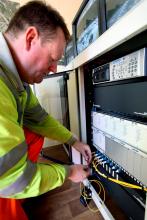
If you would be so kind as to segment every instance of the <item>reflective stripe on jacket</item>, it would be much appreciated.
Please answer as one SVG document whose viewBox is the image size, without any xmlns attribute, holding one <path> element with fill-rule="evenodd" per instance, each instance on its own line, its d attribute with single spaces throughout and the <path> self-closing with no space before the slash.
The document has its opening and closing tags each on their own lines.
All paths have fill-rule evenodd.
<svg viewBox="0 0 147 220">
<path fill-rule="evenodd" d="M 46 137 L 57 140 L 64 143 L 70 141 L 72 138 L 72 134 L 56 120 L 45 112 L 45 111 L 41 106 L 28 85 L 24 86 L 20 79 L 6 42 L 2 34 L 0 34 L 0 44 L 1 48 L 0 53 L 0 124 L 0 197 L 23 198 L 36 196 L 46 192 L 60 185 L 64 182 L 66 174 L 66 169 L 63 165 L 53 164 L 47 165 L 43 164 L 33 163 L 27 158 L 27 145 L 25 139 L 23 128 L 23 125 L 36 132 Z"/>
</svg>

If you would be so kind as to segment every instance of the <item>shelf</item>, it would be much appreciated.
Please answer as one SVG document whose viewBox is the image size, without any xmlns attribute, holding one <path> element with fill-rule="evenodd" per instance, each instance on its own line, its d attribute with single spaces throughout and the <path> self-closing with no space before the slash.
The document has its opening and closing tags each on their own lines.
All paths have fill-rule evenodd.
<svg viewBox="0 0 147 220">
<path fill-rule="evenodd" d="M 66 70 L 73 69 L 77 68 L 86 63 L 102 55 L 128 40 L 147 29 L 147 18 L 146 14 L 147 10 L 147 2 L 146 0 L 142 0 L 140 3 L 135 6 L 119 20 L 106 31 L 94 42 L 81 53 L 77 56 L 75 57 L 73 61 L 68 64 L 69 65 L 64 68 L 66 72 Z"/>
</svg>

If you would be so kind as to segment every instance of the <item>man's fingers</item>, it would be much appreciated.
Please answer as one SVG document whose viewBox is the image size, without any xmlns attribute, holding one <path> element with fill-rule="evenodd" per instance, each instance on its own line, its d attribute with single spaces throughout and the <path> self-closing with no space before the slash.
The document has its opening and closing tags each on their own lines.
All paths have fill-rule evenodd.
<svg viewBox="0 0 147 220">
<path fill-rule="evenodd" d="M 92 157 L 91 156 L 91 152 L 85 151 L 84 153 L 84 157 L 87 163 L 89 164 L 91 161 Z"/>
</svg>

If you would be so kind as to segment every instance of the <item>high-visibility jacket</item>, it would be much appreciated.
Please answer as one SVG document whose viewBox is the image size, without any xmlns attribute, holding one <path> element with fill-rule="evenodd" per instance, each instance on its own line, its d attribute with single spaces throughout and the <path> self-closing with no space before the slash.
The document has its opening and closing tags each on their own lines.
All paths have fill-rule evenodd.
<svg viewBox="0 0 147 220">
<path fill-rule="evenodd" d="M 41 106 L 31 90 L 29 85 L 23 84 L 20 78 L 10 52 L 7 44 L 2 33 L 0 35 L 0 197 L 9 198 L 24 198 L 36 196 L 55 188 L 63 183 L 67 174 L 67 170 L 66 167 L 58 164 L 52 164 L 48 165 L 36 163 L 32 163 L 27 156 L 27 145 L 24 134 L 23 127 L 24 126 L 37 133 L 49 138 L 57 140 L 63 143 L 68 142 L 72 142 L 73 138 L 72 133 L 64 127 L 56 120 L 51 116 L 47 114 Z"/>
</svg>

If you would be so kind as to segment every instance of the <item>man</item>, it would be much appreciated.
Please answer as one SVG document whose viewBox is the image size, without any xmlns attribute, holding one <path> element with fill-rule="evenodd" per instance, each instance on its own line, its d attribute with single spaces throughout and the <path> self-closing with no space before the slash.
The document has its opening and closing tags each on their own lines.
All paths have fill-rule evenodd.
<svg viewBox="0 0 147 220">
<path fill-rule="evenodd" d="M 39 83 L 43 80 L 43 77 L 51 71 L 56 72 L 58 61 L 61 57 L 69 37 L 69 33 L 63 19 L 58 12 L 43 3 L 36 1 L 32 1 L 20 8 L 13 17 L 5 33 L 0 35 L 0 105 L 1 103 L 0 113 L 0 197 L 18 199 L 37 196 L 57 187 L 63 184 L 66 177 L 75 182 L 80 182 L 88 176 L 89 172 L 85 170 L 83 165 L 64 166 L 57 164 L 43 164 L 33 161 L 29 153 L 28 144 L 31 149 L 31 140 L 29 144 L 25 130 L 34 132 L 39 135 L 60 141 L 60 142 L 70 144 L 81 153 L 89 164 L 91 160 L 91 152 L 89 146 L 75 139 L 70 131 L 69 131 L 53 118 L 45 112 L 40 105 L 37 99 L 33 94 L 28 84 Z M 8 218 L 3 214 L 0 219 L 26 219 L 17 215 L 17 208 L 13 217 L 11 212 Z M 0 202 L 7 201 L 1 198 Z"/>
</svg>

